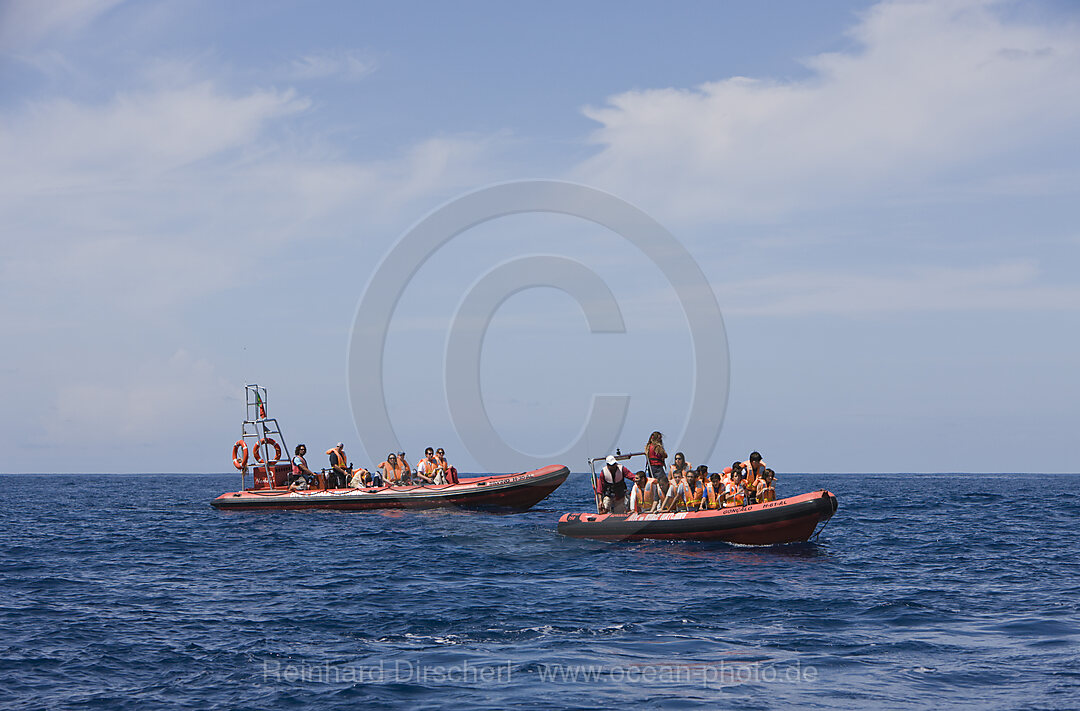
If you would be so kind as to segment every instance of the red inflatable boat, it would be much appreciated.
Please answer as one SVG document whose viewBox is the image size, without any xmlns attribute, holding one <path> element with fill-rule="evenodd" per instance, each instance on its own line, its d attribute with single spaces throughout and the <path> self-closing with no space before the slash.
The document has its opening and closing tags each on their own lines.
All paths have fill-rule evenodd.
<svg viewBox="0 0 1080 711">
<path fill-rule="evenodd" d="M 423 485 L 419 486 L 293 491 L 283 488 L 264 488 L 225 493 L 213 500 L 212 505 L 220 509 L 325 509 L 358 510 L 388 508 L 423 508 L 446 507 L 491 508 L 526 510 L 547 497 L 567 479 L 570 470 L 563 466 L 553 465 L 538 470 L 516 474 L 466 479 L 451 485 Z"/>
<path fill-rule="evenodd" d="M 222 494 L 210 503 L 218 509 L 325 509 L 355 510 L 397 508 L 464 507 L 527 510 L 548 496 L 568 478 L 569 471 L 565 466 L 553 465 L 529 472 L 457 480 L 456 469 L 451 468 L 445 479 L 453 483 L 330 489 L 324 488 L 327 481 L 324 469 L 313 489 L 292 490 L 288 487 L 293 464 L 278 462 L 289 450 L 277 420 L 267 416 L 267 393 L 265 388 L 252 384 L 245 386 L 246 415 L 242 425 L 240 438 L 232 448 L 233 464 L 241 474 L 241 490 Z M 250 470 L 253 486 L 247 487 L 247 476 Z M 249 452 L 255 459 L 249 468 Z"/>
<path fill-rule="evenodd" d="M 813 535 L 819 524 L 824 524 L 836 512 L 838 504 L 836 497 L 828 491 L 822 490 L 765 503 L 707 511 L 645 514 L 608 514 L 574 513 L 564 514 L 558 522 L 558 532 L 566 536 L 610 540 L 633 540 L 652 539 L 718 541 L 751 545 L 767 545 L 806 541 Z"/>
</svg>

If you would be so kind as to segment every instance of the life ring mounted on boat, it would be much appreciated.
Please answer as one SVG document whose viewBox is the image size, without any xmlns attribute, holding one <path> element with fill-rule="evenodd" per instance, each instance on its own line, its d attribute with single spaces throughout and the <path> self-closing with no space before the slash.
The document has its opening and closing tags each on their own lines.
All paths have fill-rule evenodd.
<svg viewBox="0 0 1080 711">
<path fill-rule="evenodd" d="M 272 438 L 264 437 L 253 447 L 253 454 L 256 461 L 262 463 L 261 451 L 264 445 L 272 445 L 274 449 L 274 455 L 267 464 L 273 464 L 280 460 L 282 455 L 282 451 L 280 445 Z"/>
<path fill-rule="evenodd" d="M 241 439 L 234 444 L 232 455 L 234 467 L 239 470 L 244 470 L 248 461 L 249 451 L 245 441 Z M 238 456 L 238 451 L 242 452 L 242 456 Z"/>
</svg>

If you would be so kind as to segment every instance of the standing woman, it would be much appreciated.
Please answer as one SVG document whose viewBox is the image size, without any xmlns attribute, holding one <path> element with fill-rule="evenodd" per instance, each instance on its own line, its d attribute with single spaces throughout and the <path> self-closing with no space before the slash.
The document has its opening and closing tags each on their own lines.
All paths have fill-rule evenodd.
<svg viewBox="0 0 1080 711">
<path fill-rule="evenodd" d="M 662 476 L 666 476 L 666 464 L 667 454 L 663 446 L 662 435 L 659 431 L 654 431 L 650 436 L 646 448 L 646 455 L 648 460 L 649 472 L 650 477 L 655 478 Z"/>
</svg>

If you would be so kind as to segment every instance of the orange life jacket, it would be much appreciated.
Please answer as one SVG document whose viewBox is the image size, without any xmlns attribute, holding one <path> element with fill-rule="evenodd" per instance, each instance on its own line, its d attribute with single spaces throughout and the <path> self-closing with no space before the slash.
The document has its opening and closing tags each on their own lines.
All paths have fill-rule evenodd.
<svg viewBox="0 0 1080 711">
<path fill-rule="evenodd" d="M 347 464 L 346 459 L 342 452 L 335 448 L 332 448 L 329 452 L 331 460 L 331 466 L 343 469 L 347 468 Z"/>
<path fill-rule="evenodd" d="M 708 509 L 719 509 L 723 507 L 724 495 L 723 485 L 721 484 L 718 488 L 713 486 L 712 481 L 705 486 L 705 502 Z"/>
<path fill-rule="evenodd" d="M 641 513 L 651 509 L 656 499 L 657 487 L 655 479 L 648 478 L 643 489 L 637 488 L 635 482 L 635 494 L 632 503 L 632 513 Z"/>
<path fill-rule="evenodd" d="M 703 498 L 704 492 L 700 484 L 693 486 L 687 481 L 684 485 L 683 489 L 684 493 L 684 506 L 687 510 L 694 509 L 699 509 Z"/>
<path fill-rule="evenodd" d="M 736 506 L 743 506 L 744 498 L 741 487 L 737 485 L 734 482 L 730 481 L 725 484 L 724 493 L 724 500 L 727 505 Z"/>
<path fill-rule="evenodd" d="M 747 460 L 742 463 L 744 470 L 746 473 L 746 479 L 748 486 L 756 486 L 756 480 L 762 476 L 766 467 L 764 461 L 759 461 L 756 468 L 752 466 L 750 460 Z"/>
</svg>

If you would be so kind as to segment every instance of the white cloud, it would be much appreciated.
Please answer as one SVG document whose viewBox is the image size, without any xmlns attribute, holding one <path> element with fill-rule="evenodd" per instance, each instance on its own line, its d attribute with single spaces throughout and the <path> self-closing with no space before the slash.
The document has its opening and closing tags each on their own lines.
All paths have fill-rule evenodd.
<svg viewBox="0 0 1080 711">
<path fill-rule="evenodd" d="M 304 113 L 310 102 L 293 91 L 258 89 L 232 94 L 205 80 L 189 84 L 117 94 L 107 101 L 86 104 L 60 98 L 28 104 L 0 116 L 0 164 L 10 168 L 0 174 L 0 220 L 11 227 L 5 237 L 7 253 L 0 262 L 1 290 L 16 300 L 34 286 L 35 274 L 52 273 L 61 281 L 57 292 L 93 294 L 93 298 L 143 310 L 197 297 L 218 287 L 235 286 L 258 270 L 258 259 L 272 259 L 275 246 L 325 233 L 325 220 L 334 215 L 338 232 L 351 223 L 340 216 L 363 213 L 366 226 L 393 220 L 408 206 L 491 177 L 484 167 L 495 140 L 485 137 L 442 137 L 423 140 L 392 158 L 366 162 L 351 160 L 322 144 L 317 132 L 300 140 L 289 134 L 288 121 Z M 220 265 L 247 265 L 238 275 Z M 149 295 L 133 303 L 127 296 L 134 291 Z M 182 279 L 160 277 L 183 274 Z"/>
<path fill-rule="evenodd" d="M 294 59 L 286 73 L 287 77 L 294 80 L 309 80 L 336 77 L 354 81 L 364 78 L 376 70 L 377 63 L 373 58 L 357 50 L 316 52 Z"/>
<path fill-rule="evenodd" d="M 0 5 L 0 52 L 28 48 L 55 35 L 74 34 L 82 30 L 107 11 L 119 4 L 123 0 L 8 0 Z"/>
<path fill-rule="evenodd" d="M 715 288 L 724 314 L 752 316 L 798 316 L 815 314 L 868 315 L 903 312 L 985 311 L 1080 310 L 1080 285 L 1054 286 L 1045 284 L 1037 265 L 1031 261 L 1017 261 L 987 266 L 909 269 L 889 274 L 876 274 L 833 272 L 794 272 L 759 276 L 752 279 L 724 283 Z"/>
<path fill-rule="evenodd" d="M 29 104 L 0 118 L 0 163 L 10 167 L 0 178 L 0 186 L 7 195 L 64 191 L 89 187 L 110 189 L 147 180 L 165 172 L 253 143 L 269 121 L 305 110 L 309 103 L 291 91 L 259 90 L 236 96 L 222 92 L 210 82 L 204 81 L 183 87 L 119 94 L 100 104 L 78 103 L 63 97 Z"/>
<path fill-rule="evenodd" d="M 808 208 L 931 192 L 925 182 L 967 171 L 977 175 L 1017 169 L 985 164 L 1011 152 L 1016 163 L 1023 167 L 1022 150 L 1042 145 L 1052 136 L 1073 135 L 1080 116 L 1080 32 L 1074 24 L 1038 25 L 1003 19 L 1002 2 L 936 1 L 930 2 L 884 2 L 864 14 L 850 33 L 859 50 L 817 55 L 806 62 L 813 75 L 795 82 L 732 77 L 690 89 L 668 88 L 627 92 L 610 98 L 606 106 L 585 111 L 602 125 L 593 137 L 603 150 L 579 167 L 578 178 L 664 208 L 669 215 L 702 218 L 759 215 L 792 208 Z"/>
</svg>

